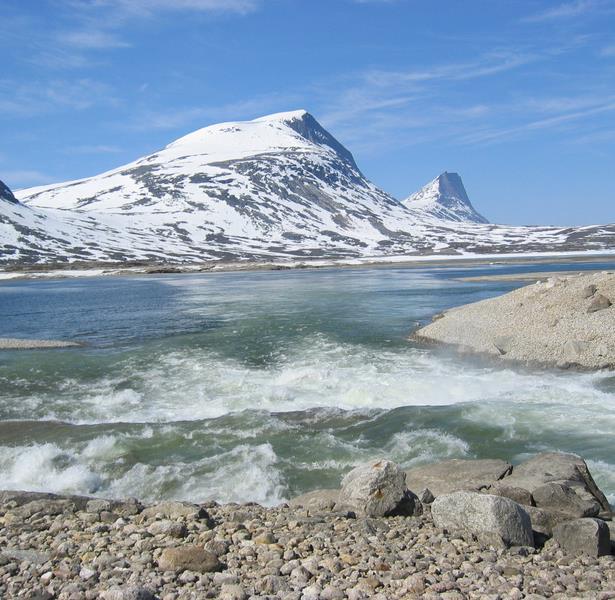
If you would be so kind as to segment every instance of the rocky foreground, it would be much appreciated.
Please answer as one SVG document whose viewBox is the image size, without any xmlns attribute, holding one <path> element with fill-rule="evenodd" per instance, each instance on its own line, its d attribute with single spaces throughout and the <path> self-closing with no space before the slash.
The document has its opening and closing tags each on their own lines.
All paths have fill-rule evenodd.
<svg viewBox="0 0 615 600">
<path fill-rule="evenodd" d="M 554 277 L 519 289 L 499 297 L 455 308 L 436 316 L 434 322 L 416 332 L 415 338 L 452 345 L 462 351 L 480 353 L 507 360 L 564 368 L 577 367 L 588 369 L 615 368 L 615 274 L 603 272 L 562 277 Z"/>
<path fill-rule="evenodd" d="M 504 461 L 449 461 L 405 472 L 386 459 L 365 464 L 346 475 L 339 490 L 319 490 L 295 499 L 288 505 L 268 509 L 255 504 L 229 505 L 164 502 L 148 507 L 133 499 L 119 501 L 23 492 L 0 492 L 0 598 L 130 600 L 208 598 L 236 599 L 265 598 L 294 600 L 388 598 L 462 599 L 467 598 L 615 598 L 615 558 L 607 524 L 611 508 L 580 457 L 563 454 L 542 454 L 514 468 Z"/>
</svg>

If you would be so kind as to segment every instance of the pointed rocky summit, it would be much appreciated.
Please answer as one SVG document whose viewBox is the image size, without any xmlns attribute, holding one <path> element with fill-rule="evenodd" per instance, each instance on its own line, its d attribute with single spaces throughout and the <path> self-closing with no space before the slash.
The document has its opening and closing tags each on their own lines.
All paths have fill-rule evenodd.
<svg viewBox="0 0 615 600">
<path fill-rule="evenodd" d="M 474 209 L 469 199 L 461 178 L 457 173 L 445 172 L 416 192 L 402 202 L 407 208 L 442 219 L 470 223 L 488 223 L 489 221 Z"/>
</svg>

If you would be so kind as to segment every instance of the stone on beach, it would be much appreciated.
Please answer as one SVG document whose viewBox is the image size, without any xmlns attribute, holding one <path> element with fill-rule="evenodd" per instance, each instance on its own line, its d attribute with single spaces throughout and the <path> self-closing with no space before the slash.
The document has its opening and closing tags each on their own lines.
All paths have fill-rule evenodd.
<svg viewBox="0 0 615 600">
<path fill-rule="evenodd" d="M 173 501 L 164 501 L 144 509 L 141 514 L 141 518 L 153 518 L 157 516 L 167 519 L 187 518 L 190 519 L 204 519 L 208 516 L 206 511 L 201 507 L 197 505 L 183 502 Z"/>
<path fill-rule="evenodd" d="M 610 554 L 611 548 L 610 535 L 609 528 L 605 522 L 599 519 L 593 518 L 583 518 L 570 521 L 557 525 L 553 530 L 553 538 L 566 554 L 570 554 L 576 556 L 581 555 L 585 555 L 593 557 L 598 557 Z"/>
<path fill-rule="evenodd" d="M 143 587 L 131 586 L 126 586 L 122 587 L 114 587 L 101 593 L 101 598 L 104 600 L 154 600 L 154 596 L 151 591 Z"/>
<path fill-rule="evenodd" d="M 499 480 L 512 471 L 512 465 L 506 461 L 495 459 L 464 460 L 460 459 L 451 459 L 412 468 L 406 471 L 406 483 L 409 489 L 416 492 L 428 489 L 436 497 L 442 494 L 465 490 L 477 491 L 488 486 L 494 482 Z"/>
<path fill-rule="evenodd" d="M 213 553 L 206 550 L 202 547 L 194 545 L 184 545 L 182 546 L 165 548 L 159 558 L 158 563 L 159 568 L 163 571 L 183 571 L 187 570 L 199 573 L 209 573 L 221 570 L 221 564 L 217 556 Z"/>
<path fill-rule="evenodd" d="M 293 498 L 289 503 L 291 507 L 302 507 L 311 510 L 332 510 L 338 502 L 340 493 L 339 489 L 318 489 Z"/>
<path fill-rule="evenodd" d="M 605 296 L 601 294 L 596 294 L 593 298 L 590 304 L 587 309 L 587 313 L 592 313 L 600 311 L 609 308 L 612 304 L 610 300 Z"/>
<path fill-rule="evenodd" d="M 507 498 L 474 492 L 459 491 L 438 496 L 431 505 L 431 512 L 435 525 L 443 529 L 470 533 L 475 535 L 490 534 L 499 536 L 505 544 L 520 546 L 534 546 L 534 541 L 530 518 L 522 506 Z"/>
<path fill-rule="evenodd" d="M 339 498 L 339 505 L 350 508 L 361 515 L 373 517 L 383 516 L 394 512 L 408 497 L 405 473 L 397 464 L 387 460 L 378 460 L 361 465 L 352 470 L 343 478 Z"/>
<path fill-rule="evenodd" d="M 566 453 L 551 452 L 539 454 L 514 467 L 512 473 L 503 480 L 504 484 L 521 488 L 529 491 L 532 495 L 537 491 L 540 503 L 536 502 L 537 506 L 562 512 L 575 516 L 579 516 L 579 510 L 586 516 L 611 509 L 606 497 L 596 484 L 585 461 L 577 455 Z M 568 489 L 557 489 L 553 487 L 542 488 L 547 484 L 559 484 Z"/>
</svg>

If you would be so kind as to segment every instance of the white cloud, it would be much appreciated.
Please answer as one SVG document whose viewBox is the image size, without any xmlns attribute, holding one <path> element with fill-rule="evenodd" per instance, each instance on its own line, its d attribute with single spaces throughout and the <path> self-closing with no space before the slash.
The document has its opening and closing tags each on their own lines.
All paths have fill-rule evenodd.
<svg viewBox="0 0 615 600">
<path fill-rule="evenodd" d="M 607 10 L 613 10 L 614 6 L 612 0 L 576 0 L 562 3 L 561 3 L 542 12 L 524 18 L 523 21 L 528 22 L 539 22 L 577 17 L 585 14 L 601 12 Z"/>
<path fill-rule="evenodd" d="M 131 45 L 111 33 L 100 30 L 84 29 L 85 30 L 68 31 L 58 35 L 58 41 L 65 45 L 85 49 L 98 49 L 121 48 L 130 46 Z"/>
<path fill-rule="evenodd" d="M 516 137 L 522 134 L 538 130 L 551 129 L 576 121 L 602 114 L 615 111 L 615 102 L 611 100 L 603 104 L 582 110 L 562 114 L 521 124 L 513 127 L 482 131 L 470 134 L 460 141 L 467 144 L 486 143 Z"/>
<path fill-rule="evenodd" d="M 49 183 L 55 180 L 55 178 L 36 170 L 14 170 L 10 171 L 2 171 L 0 174 L 0 180 L 4 181 L 11 189 L 15 190 L 21 188 Z"/>
<path fill-rule="evenodd" d="M 220 13 L 226 13 L 247 14 L 256 10 L 261 6 L 263 0 L 66 0 L 68 4 L 78 9 L 86 10 L 109 9 L 115 13 L 115 17 L 128 16 L 139 17 L 150 16 L 163 11 L 190 11 Z"/>
<path fill-rule="evenodd" d="M 108 145 L 79 145 L 75 146 L 70 146 L 65 149 L 65 153 L 70 154 L 113 154 L 122 152 L 122 149 L 116 146 Z"/>
<path fill-rule="evenodd" d="M 74 80 L 54 80 L 42 83 L 36 82 L 25 84 L 19 84 L 9 80 L 0 80 L 0 117 L 18 116 L 27 117 L 59 109 L 84 110 L 97 105 L 114 105 L 118 102 L 108 85 L 88 78 L 83 78 Z"/>
</svg>

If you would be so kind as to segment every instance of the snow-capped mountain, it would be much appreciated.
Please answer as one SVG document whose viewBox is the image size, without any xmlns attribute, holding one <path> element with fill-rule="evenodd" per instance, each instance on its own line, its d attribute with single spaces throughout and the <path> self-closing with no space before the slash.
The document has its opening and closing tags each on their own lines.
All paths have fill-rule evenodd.
<svg viewBox="0 0 615 600">
<path fill-rule="evenodd" d="M 417 207 L 404 205 L 368 181 L 360 171 L 351 154 L 305 110 L 271 115 L 250 121 L 218 124 L 190 133 L 157 152 L 122 167 L 86 179 L 17 191 L 18 203 L 0 202 L 0 261 L 45 262 L 83 260 L 125 261 L 136 260 L 186 262 L 215 259 L 341 258 L 363 256 L 516 252 L 601 249 L 615 238 L 615 228 L 522 228 L 463 222 L 449 213 L 434 214 Z"/>
<path fill-rule="evenodd" d="M 426 185 L 420 190 L 402 201 L 405 206 L 421 215 L 430 215 L 439 219 L 462 222 L 475 223 L 488 223 L 487 219 L 477 212 L 471 204 L 461 178 L 458 173 L 452 173 L 444 172 Z"/>
</svg>

